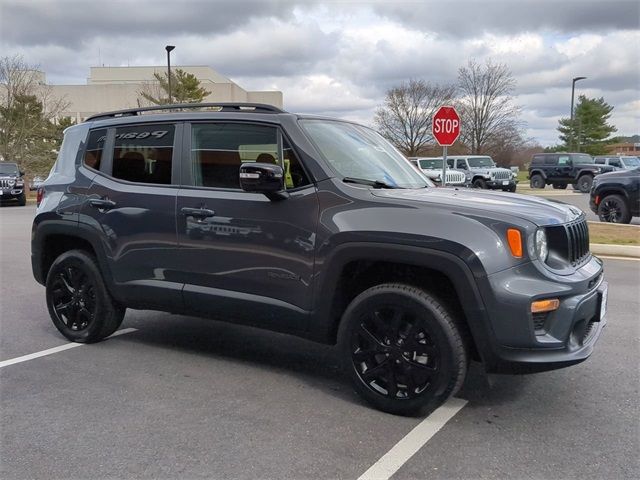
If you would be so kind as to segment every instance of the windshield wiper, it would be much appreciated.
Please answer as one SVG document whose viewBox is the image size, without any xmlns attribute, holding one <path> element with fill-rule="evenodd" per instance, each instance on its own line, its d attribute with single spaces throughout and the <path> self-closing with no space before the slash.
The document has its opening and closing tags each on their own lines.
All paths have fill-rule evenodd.
<svg viewBox="0 0 640 480">
<path fill-rule="evenodd" d="M 351 183 L 370 186 L 376 188 L 380 188 L 395 189 L 400 187 L 389 184 L 381 180 L 373 180 L 363 179 L 350 177 L 346 177 L 342 179 L 346 183 Z"/>
</svg>

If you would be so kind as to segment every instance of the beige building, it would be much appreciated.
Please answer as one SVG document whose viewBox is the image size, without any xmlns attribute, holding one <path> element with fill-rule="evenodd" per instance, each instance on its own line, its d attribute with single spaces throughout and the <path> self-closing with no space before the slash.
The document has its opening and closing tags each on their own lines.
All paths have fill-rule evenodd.
<svg viewBox="0 0 640 480">
<path fill-rule="evenodd" d="M 135 107 L 139 106 L 140 91 L 157 83 L 153 75 L 156 71 L 161 74 L 166 74 L 166 66 L 143 66 L 138 67 L 91 67 L 87 85 L 50 85 L 53 95 L 68 102 L 70 106 L 60 115 L 74 118 L 77 123 L 96 113 Z M 212 93 L 205 98 L 204 102 L 238 102 L 263 103 L 283 108 L 283 94 L 279 91 L 247 91 L 228 78 L 223 76 L 207 66 L 172 66 L 172 69 L 179 68 L 196 76 L 203 87 Z M 41 83 L 47 83 L 42 73 Z"/>
</svg>

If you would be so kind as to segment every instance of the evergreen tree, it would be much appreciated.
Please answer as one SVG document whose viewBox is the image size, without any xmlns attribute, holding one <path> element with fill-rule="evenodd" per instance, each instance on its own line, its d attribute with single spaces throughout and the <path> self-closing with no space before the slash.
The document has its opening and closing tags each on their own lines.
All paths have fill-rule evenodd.
<svg viewBox="0 0 640 480">
<path fill-rule="evenodd" d="M 196 76 L 181 69 L 176 69 L 171 71 L 171 103 L 201 103 L 205 97 L 211 93 L 202 87 Z M 160 74 L 156 72 L 153 77 L 159 82 L 155 85 L 146 85 L 144 89 L 138 93 L 141 97 L 152 104 L 159 105 L 169 104 L 169 89 L 168 76 L 166 73 Z"/>
<path fill-rule="evenodd" d="M 602 97 L 598 99 L 591 98 L 581 95 L 575 108 L 573 122 L 568 118 L 562 118 L 559 122 L 558 131 L 561 133 L 559 137 L 567 150 L 576 150 L 594 155 L 606 153 L 606 145 L 611 142 L 610 134 L 617 131 L 616 127 L 607 123 L 614 107 L 606 103 Z"/>
</svg>

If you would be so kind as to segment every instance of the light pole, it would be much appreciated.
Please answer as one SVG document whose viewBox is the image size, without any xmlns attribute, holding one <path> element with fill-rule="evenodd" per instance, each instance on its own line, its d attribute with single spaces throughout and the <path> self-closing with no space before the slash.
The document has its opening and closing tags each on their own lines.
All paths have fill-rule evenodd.
<svg viewBox="0 0 640 480">
<path fill-rule="evenodd" d="M 172 103 L 171 92 L 171 77 L 170 56 L 170 52 L 175 49 L 175 46 L 170 45 L 166 45 L 165 49 L 167 53 L 167 58 L 168 80 L 168 103 L 170 104 Z"/>
<path fill-rule="evenodd" d="M 573 139 L 574 141 L 573 135 L 574 127 L 573 123 L 574 117 L 574 101 L 575 85 L 577 81 L 583 80 L 587 78 L 588 77 L 581 76 L 579 77 L 574 77 L 572 81 L 571 105 L 570 113 L 571 137 L 571 144 L 570 149 L 574 148 L 573 147 Z M 579 152 L 579 148 L 578 146 L 578 150 Z"/>
</svg>

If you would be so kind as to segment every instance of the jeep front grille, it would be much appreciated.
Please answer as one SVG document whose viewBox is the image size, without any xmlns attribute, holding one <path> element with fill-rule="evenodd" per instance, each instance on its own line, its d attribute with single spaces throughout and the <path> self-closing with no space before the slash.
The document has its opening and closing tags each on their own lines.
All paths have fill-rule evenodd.
<svg viewBox="0 0 640 480">
<path fill-rule="evenodd" d="M 494 178 L 497 180 L 510 180 L 511 178 L 511 173 L 507 171 L 496 171 L 494 174 Z"/>
<path fill-rule="evenodd" d="M 8 179 L 0 179 L 0 187 L 3 188 L 12 188 L 14 185 L 14 180 Z"/>
<path fill-rule="evenodd" d="M 583 215 L 578 219 L 563 225 L 546 227 L 550 250 L 565 259 L 574 266 L 579 265 L 589 258 L 590 253 L 589 248 L 589 232 L 586 217 Z"/>
</svg>

